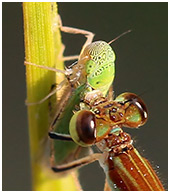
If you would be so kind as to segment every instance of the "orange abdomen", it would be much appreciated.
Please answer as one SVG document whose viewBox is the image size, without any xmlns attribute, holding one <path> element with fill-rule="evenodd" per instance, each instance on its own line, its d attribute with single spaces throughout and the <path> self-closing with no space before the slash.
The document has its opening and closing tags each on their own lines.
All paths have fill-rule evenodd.
<svg viewBox="0 0 170 193">
<path fill-rule="evenodd" d="M 119 154 L 114 156 L 109 156 L 107 160 L 107 179 L 111 188 L 112 188 L 114 191 L 115 187 L 123 191 L 164 191 L 164 188 L 155 172 L 152 168 L 150 164 L 145 158 L 141 157 L 138 151 L 134 148 L 132 148 L 132 149 Z"/>
</svg>

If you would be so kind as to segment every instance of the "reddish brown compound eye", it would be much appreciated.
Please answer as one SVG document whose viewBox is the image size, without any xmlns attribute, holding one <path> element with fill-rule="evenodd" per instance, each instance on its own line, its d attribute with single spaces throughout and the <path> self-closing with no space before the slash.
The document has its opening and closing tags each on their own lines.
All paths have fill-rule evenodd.
<svg viewBox="0 0 170 193">
<path fill-rule="evenodd" d="M 125 109 L 125 115 L 124 113 L 125 121 L 124 126 L 134 128 L 139 128 L 137 127 L 141 126 L 146 123 L 148 115 L 146 106 L 145 105 L 141 98 L 139 98 L 136 94 L 130 93 L 124 93 L 120 95 L 116 98 L 116 101 L 123 105 L 124 105 Z"/>
<path fill-rule="evenodd" d="M 96 139 L 96 128 L 95 115 L 91 111 L 85 110 L 81 110 L 77 112 L 73 115 L 73 116 L 70 122 L 69 128 L 70 134 L 72 138 L 75 142 L 81 146 L 88 146 L 93 145 Z"/>
</svg>

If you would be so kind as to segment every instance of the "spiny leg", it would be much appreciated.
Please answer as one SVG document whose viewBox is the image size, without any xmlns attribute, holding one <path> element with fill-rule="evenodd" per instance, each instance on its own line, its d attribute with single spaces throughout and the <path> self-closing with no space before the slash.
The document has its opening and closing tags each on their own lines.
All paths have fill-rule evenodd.
<svg viewBox="0 0 170 193">
<path fill-rule="evenodd" d="M 100 153 L 95 153 L 91 155 L 85 157 L 71 162 L 66 164 L 61 165 L 54 167 L 52 167 L 52 170 L 55 172 L 62 172 L 77 168 L 81 167 L 88 164 L 100 159 L 100 157 L 103 155 Z"/>
<path fill-rule="evenodd" d="M 27 101 L 25 102 L 27 106 L 28 105 L 29 106 L 34 105 L 41 104 L 45 101 L 50 97 L 53 95 L 65 85 L 68 81 L 69 80 L 65 79 L 61 82 L 59 82 L 61 83 L 57 85 L 56 89 L 53 90 L 47 95 L 42 99 L 40 101 L 34 102 L 27 102 Z M 25 61 L 24 64 L 25 65 L 30 65 L 40 68 L 54 72 L 59 73 L 61 73 L 65 75 L 66 77 L 70 75 L 71 73 L 72 75 L 72 70 L 70 69 L 62 70 L 46 66 L 40 65 L 35 64 L 30 62 Z"/>
<path fill-rule="evenodd" d="M 81 53 L 83 53 L 85 47 L 89 44 L 91 44 L 94 37 L 94 33 L 91 32 L 86 30 L 76 28 L 64 26 L 62 25 L 62 21 L 60 15 L 58 15 L 58 22 L 59 20 L 58 24 L 59 23 L 60 30 L 66 33 L 76 34 L 80 34 L 84 35 L 87 39 L 82 48 Z"/>
<path fill-rule="evenodd" d="M 58 56 L 60 60 L 61 59 L 63 61 L 68 61 L 75 60 L 79 58 L 79 55 L 67 56 L 63 56 L 64 50 L 65 50 L 65 46 L 66 45 L 62 44 L 61 50 Z"/>
<path fill-rule="evenodd" d="M 70 27 L 64 26 L 62 25 L 62 21 L 60 15 L 58 15 L 57 22 L 58 20 L 60 30 L 66 33 L 75 34 L 80 34 L 84 35 L 87 39 L 83 46 L 82 47 L 81 53 L 83 52 L 85 47 L 89 44 L 91 44 L 94 37 L 94 33 L 91 32 L 86 30 Z M 79 55 L 69 56 L 64 56 L 64 57 L 62 56 L 64 52 L 65 48 L 65 46 L 63 43 L 62 46 L 61 50 L 59 54 L 59 58 L 61 58 L 61 60 L 66 61 L 74 60 L 79 58 Z M 47 69 L 51 69 L 53 68 L 47 67 L 45 68 Z M 40 68 L 40 65 L 39 66 Z"/>
<path fill-rule="evenodd" d="M 49 136 L 51 139 L 65 141 L 73 141 L 73 140 L 69 134 L 63 134 L 51 131 L 50 133 L 49 131 Z M 78 160 L 80 158 L 78 158 L 80 154 L 80 151 L 81 153 L 83 147 L 82 146 L 78 146 L 76 150 L 73 155 L 73 159 L 76 160 L 74 159 Z M 94 154 L 94 153 L 92 149 L 93 148 L 87 147 L 86 149 L 88 148 L 89 153 L 87 154 L 92 155 Z M 55 163 L 54 162 L 54 158 L 55 157 L 51 156 L 51 163 Z M 53 165 L 55 164 L 51 164 Z"/>
<path fill-rule="evenodd" d="M 59 18 L 59 26 L 61 30 L 62 31 L 68 33 L 77 34 L 81 34 L 85 35 L 87 39 L 82 48 L 81 53 L 82 53 L 85 47 L 92 42 L 94 35 L 93 33 L 85 30 L 74 28 L 70 27 L 62 26 L 62 22 L 60 16 L 58 16 Z M 26 65 L 30 65 L 38 67 L 44 69 L 65 74 L 66 76 L 72 74 L 72 70 L 71 69 L 61 70 L 46 66 L 40 65 L 35 64 L 30 62 L 25 61 L 24 64 Z M 46 100 L 51 96 L 56 93 L 59 89 L 56 89 L 50 93 L 42 99 L 40 101 L 31 103 L 26 102 L 27 105 L 34 105 L 43 103 Z M 65 61 L 78 59 L 79 56 L 68 56 L 66 57 L 61 58 Z M 60 59 L 63 54 L 65 47 L 63 44 L 62 49 L 59 55 Z M 62 82 L 59 84 L 64 85 L 65 80 L 64 82 Z M 60 87 L 61 89 L 61 86 Z"/>
<path fill-rule="evenodd" d="M 61 73 L 66 74 L 66 71 L 64 70 L 62 70 L 50 67 L 42 65 L 35 64 L 27 61 L 24 61 L 24 65 L 30 65 L 40 68 L 51 71 L 58 73 Z"/>
</svg>

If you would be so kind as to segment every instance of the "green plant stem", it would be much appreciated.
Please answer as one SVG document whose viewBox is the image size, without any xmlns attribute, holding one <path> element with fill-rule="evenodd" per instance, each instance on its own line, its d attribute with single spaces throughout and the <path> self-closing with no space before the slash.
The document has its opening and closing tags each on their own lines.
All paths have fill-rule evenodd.
<svg viewBox="0 0 170 193">
<path fill-rule="evenodd" d="M 62 69 L 63 67 L 63 62 L 59 60 L 58 55 L 61 49 L 61 38 L 59 29 L 56 27 L 57 21 L 57 4 L 48 2 L 24 2 L 23 5 L 24 27 L 25 51 L 25 61 L 40 65 L 52 67 L 56 67 Z M 49 102 L 45 101 L 44 103 L 38 105 L 28 106 L 29 133 L 30 143 L 31 164 L 32 168 L 32 182 L 33 190 L 77 190 L 76 181 L 74 175 L 68 175 L 65 177 L 59 178 L 58 175 L 53 173 L 50 168 L 49 147 L 50 147 L 48 139 L 48 131 L 49 123 L 51 119 L 49 111 L 52 112 L 54 111 L 49 110 Z M 39 101 L 47 95 L 50 91 L 52 85 L 56 83 L 56 77 L 56 73 L 30 65 L 26 65 L 26 72 L 27 94 L 27 102 L 35 102 Z M 63 78 L 58 76 L 59 78 L 58 82 Z M 56 100 L 54 95 L 52 102 Z M 53 107 L 53 104 L 50 105 Z"/>
</svg>

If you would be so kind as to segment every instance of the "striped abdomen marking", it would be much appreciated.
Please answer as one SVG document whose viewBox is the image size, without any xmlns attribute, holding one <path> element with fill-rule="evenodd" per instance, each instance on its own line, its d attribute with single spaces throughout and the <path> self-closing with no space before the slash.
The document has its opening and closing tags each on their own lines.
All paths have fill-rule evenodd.
<svg viewBox="0 0 170 193">
<path fill-rule="evenodd" d="M 145 191 L 162 191 L 164 190 L 163 186 L 157 176 L 155 172 L 152 168 L 150 164 L 145 158 L 141 157 L 137 150 L 134 148 L 130 150 L 131 151 L 120 153 L 120 154 L 113 157 L 112 156 L 108 157 L 107 163 L 108 165 L 108 181 L 110 181 L 115 184 L 121 190 Z"/>
</svg>

